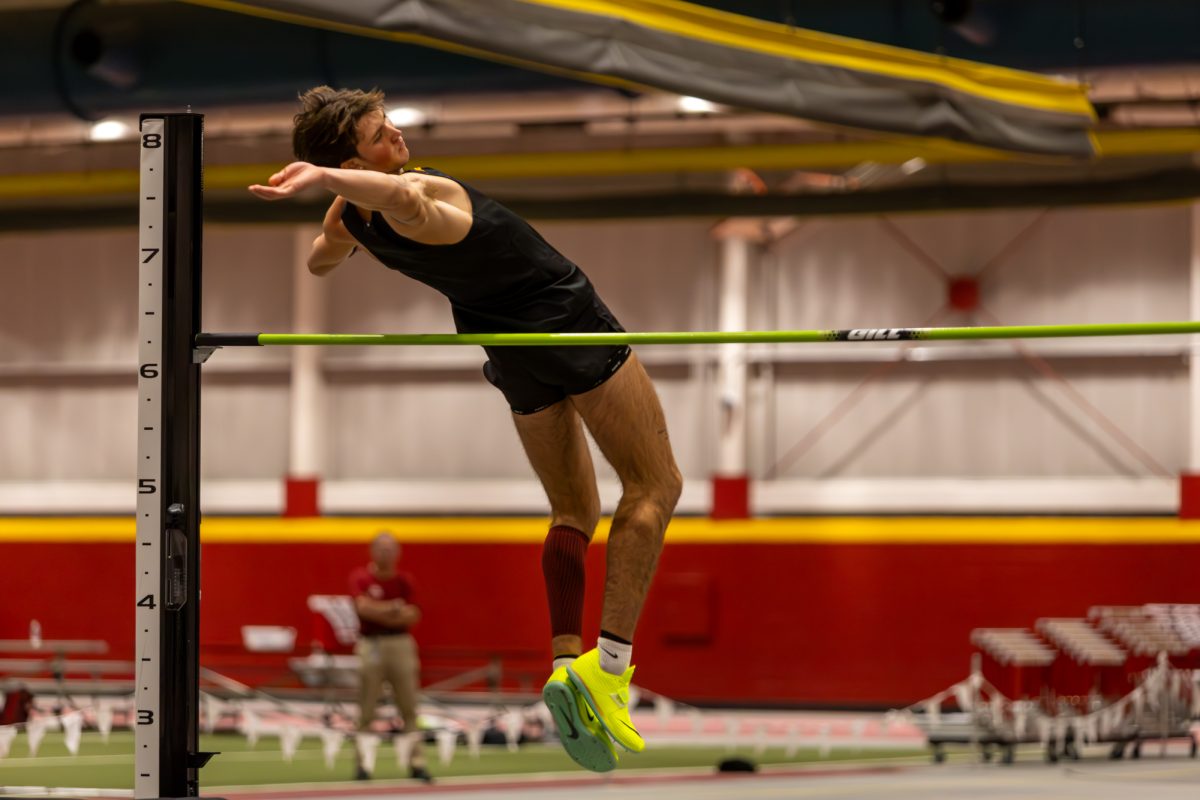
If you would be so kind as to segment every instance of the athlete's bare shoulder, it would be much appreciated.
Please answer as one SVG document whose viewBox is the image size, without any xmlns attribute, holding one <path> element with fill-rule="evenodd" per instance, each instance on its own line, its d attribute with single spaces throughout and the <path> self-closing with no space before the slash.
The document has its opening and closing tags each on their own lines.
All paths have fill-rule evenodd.
<svg viewBox="0 0 1200 800">
<path fill-rule="evenodd" d="M 399 174 L 400 179 L 412 186 L 419 187 L 426 196 L 437 198 L 444 195 L 448 192 L 461 191 L 461 186 L 456 182 L 448 178 L 427 173 L 419 169 L 412 169 Z"/>
<path fill-rule="evenodd" d="M 471 198 L 464 187 L 451 179 L 413 169 L 403 172 L 395 177 L 420 199 L 415 212 L 402 218 L 390 211 L 383 212 L 391 228 L 403 236 L 425 244 L 451 244 L 461 241 L 469 232 L 472 226 L 473 210 Z"/>
</svg>

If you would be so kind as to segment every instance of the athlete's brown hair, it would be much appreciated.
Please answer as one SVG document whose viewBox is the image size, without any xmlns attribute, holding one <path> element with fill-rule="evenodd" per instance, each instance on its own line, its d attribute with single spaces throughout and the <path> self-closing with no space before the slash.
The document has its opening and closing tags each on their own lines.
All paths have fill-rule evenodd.
<svg viewBox="0 0 1200 800">
<path fill-rule="evenodd" d="M 337 167 L 357 155 L 357 124 L 364 115 L 384 109 L 384 95 L 381 91 L 337 90 L 327 86 L 317 86 L 300 95 L 303 110 L 294 116 L 293 148 L 296 159 L 327 167 Z"/>
</svg>

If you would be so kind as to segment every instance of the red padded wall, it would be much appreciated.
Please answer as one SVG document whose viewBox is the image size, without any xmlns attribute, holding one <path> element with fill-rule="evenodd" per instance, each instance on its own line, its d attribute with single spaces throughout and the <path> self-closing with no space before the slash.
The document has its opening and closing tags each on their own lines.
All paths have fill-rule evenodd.
<svg viewBox="0 0 1200 800">
<path fill-rule="evenodd" d="M 1200 544 L 942 544 L 682 543 L 667 547 L 634 647 L 640 685 L 684 700 L 839 705 L 898 705 L 922 698 L 963 677 L 969 665 L 969 630 L 982 626 L 1030 626 L 1037 617 L 1083 615 L 1091 605 L 1200 601 L 1195 565 L 1200 562 Z M 532 682 L 549 654 L 538 544 L 497 544 L 405 543 L 403 564 L 415 577 L 425 618 L 417 630 L 429 675 L 497 653 Z M 282 657 L 248 657 L 241 647 L 240 627 L 245 624 L 293 625 L 300 631 L 298 649 L 306 650 L 311 624 L 304 600 L 311 593 L 344 593 L 347 572 L 365 559 L 363 543 L 210 543 L 203 548 L 202 659 L 252 680 L 278 681 L 286 677 Z M 15 542 L 0 542 L 0 639 L 27 637 L 30 618 L 39 619 L 46 639 L 107 638 L 116 657 L 132 657 L 133 549 L 129 543 Z M 604 557 L 603 544 L 589 552 L 585 637 L 596 633 Z"/>
</svg>

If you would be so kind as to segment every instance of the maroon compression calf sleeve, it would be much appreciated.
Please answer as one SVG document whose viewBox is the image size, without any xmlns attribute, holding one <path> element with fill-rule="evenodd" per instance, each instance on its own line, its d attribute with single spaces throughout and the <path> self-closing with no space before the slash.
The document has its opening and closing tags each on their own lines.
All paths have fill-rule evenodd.
<svg viewBox="0 0 1200 800">
<path fill-rule="evenodd" d="M 551 528 L 544 542 L 542 558 L 542 565 L 551 619 L 552 636 L 569 635 L 582 636 L 582 617 L 585 581 L 585 556 L 589 538 L 582 532 L 569 526 L 561 525 Z"/>
</svg>

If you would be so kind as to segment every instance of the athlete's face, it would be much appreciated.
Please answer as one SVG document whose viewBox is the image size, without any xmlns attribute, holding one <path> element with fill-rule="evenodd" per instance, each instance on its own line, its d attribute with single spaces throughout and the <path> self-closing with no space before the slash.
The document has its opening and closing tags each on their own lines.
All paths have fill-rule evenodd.
<svg viewBox="0 0 1200 800">
<path fill-rule="evenodd" d="M 396 172 L 408 162 L 410 155 L 400 130 L 393 126 L 382 111 L 375 111 L 361 117 L 356 127 L 357 135 L 357 158 L 352 159 L 342 166 L 369 169 L 389 173 Z"/>
</svg>

